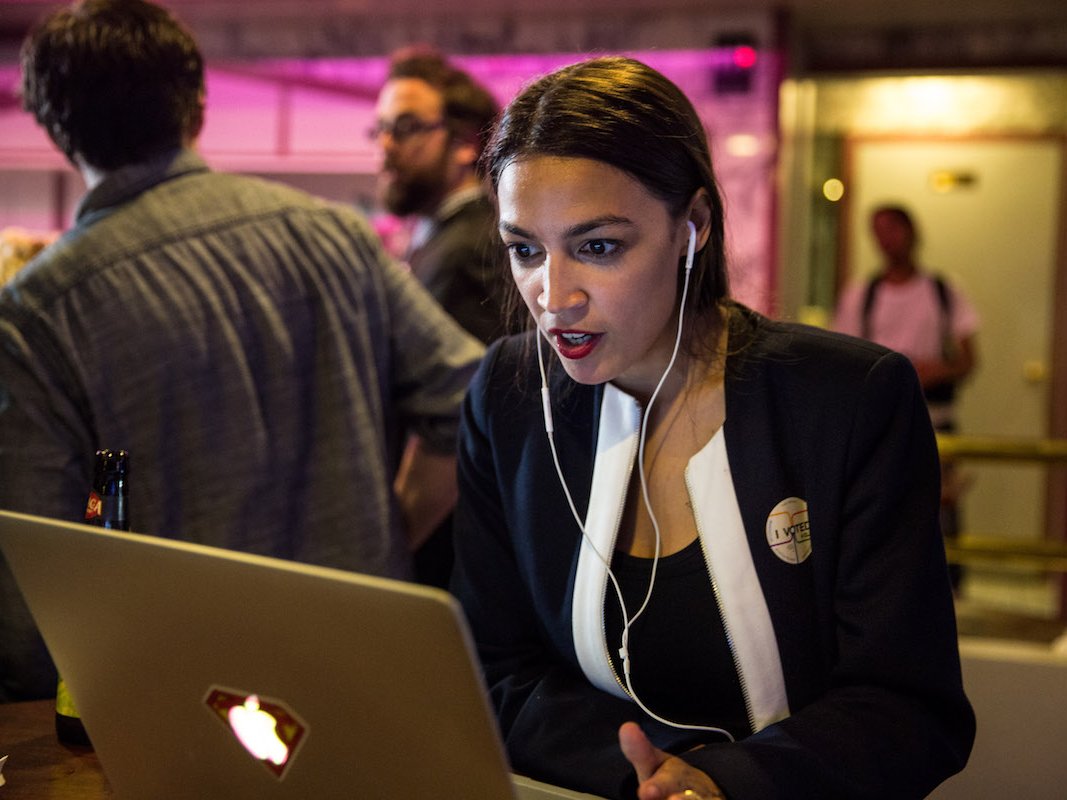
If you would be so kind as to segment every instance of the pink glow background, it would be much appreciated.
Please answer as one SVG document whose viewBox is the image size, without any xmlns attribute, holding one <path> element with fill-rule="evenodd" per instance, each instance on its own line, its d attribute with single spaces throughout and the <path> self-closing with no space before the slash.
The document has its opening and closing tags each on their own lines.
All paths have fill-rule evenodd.
<svg viewBox="0 0 1067 800">
<path fill-rule="evenodd" d="M 380 157 L 365 133 L 374 120 L 374 102 L 388 66 L 386 58 L 283 60 L 208 64 L 206 124 L 198 147 L 214 168 L 268 175 L 332 199 L 359 205 L 373 215 L 373 179 Z M 630 52 L 668 76 L 689 95 L 709 132 L 716 168 L 725 198 L 733 293 L 739 299 L 763 311 L 773 311 L 773 276 L 774 174 L 777 134 L 777 71 L 773 55 L 760 51 L 752 91 L 720 97 L 713 92 L 713 68 L 730 54 L 722 49 Z M 5 188 L 0 194 L 0 228 L 12 225 L 41 230 L 67 227 L 84 186 L 13 96 L 19 77 L 15 67 L 1 67 L 0 74 L 0 170 Z M 507 102 L 527 81 L 586 55 L 570 53 L 550 55 L 456 56 L 455 60 L 486 84 L 502 104 Z M 730 146 L 734 141 L 745 141 L 745 149 Z"/>
</svg>

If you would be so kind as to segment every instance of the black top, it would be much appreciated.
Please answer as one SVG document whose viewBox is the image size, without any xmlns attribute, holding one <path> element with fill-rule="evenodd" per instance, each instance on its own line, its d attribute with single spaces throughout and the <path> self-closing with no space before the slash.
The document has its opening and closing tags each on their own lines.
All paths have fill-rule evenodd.
<svg viewBox="0 0 1067 800">
<path fill-rule="evenodd" d="M 638 698 L 655 714 L 676 723 L 710 725 L 727 729 L 737 740 L 751 733 L 745 702 L 699 540 L 676 553 L 660 557 L 649 604 L 631 627 L 628 644 L 632 684 Z M 611 567 L 621 588 L 628 615 L 632 617 L 643 604 L 651 578 L 652 560 L 616 551 Z M 605 604 L 605 626 L 613 666 L 625 685 L 619 649 L 623 624 L 616 593 L 609 582 Z M 705 631 L 706 635 L 694 636 L 694 630 Z"/>
</svg>

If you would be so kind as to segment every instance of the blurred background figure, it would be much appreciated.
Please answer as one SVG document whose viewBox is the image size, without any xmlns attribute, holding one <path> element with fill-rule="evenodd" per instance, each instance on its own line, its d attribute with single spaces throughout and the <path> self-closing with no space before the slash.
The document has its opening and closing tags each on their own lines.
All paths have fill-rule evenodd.
<svg viewBox="0 0 1067 800">
<path fill-rule="evenodd" d="M 164 9 L 141 0 L 87 0 L 49 15 L 28 37 L 22 51 L 24 104 L 86 181 L 88 191 L 78 205 L 74 227 L 18 274 L 0 296 L 0 508 L 62 519 L 82 520 L 97 448 L 130 451 L 130 525 L 139 532 L 396 578 L 412 576 L 411 553 L 450 510 L 455 492 L 455 448 L 460 402 L 484 348 L 457 325 L 409 274 L 390 261 L 362 215 L 278 184 L 212 171 L 193 149 L 203 122 L 205 86 L 202 54 L 189 32 Z M 57 687 L 45 650 L 4 564 L 0 565 L 0 701 L 45 696 Z M 408 432 L 422 443 L 405 473 L 420 477 L 418 491 L 394 481 Z M 453 488 L 427 494 L 425 485 Z"/>
<path fill-rule="evenodd" d="M 17 227 L 8 227 L 0 230 L 0 285 L 6 283 L 10 278 L 36 255 L 56 238 L 56 234 L 50 233 L 33 232 Z"/>
<path fill-rule="evenodd" d="M 957 431 L 956 398 L 958 386 L 973 372 L 977 361 L 976 346 L 979 318 L 975 308 L 965 295 L 942 275 L 925 270 L 918 262 L 916 252 L 919 241 L 917 226 L 908 210 L 898 205 L 882 205 L 873 210 L 870 217 L 871 231 L 884 261 L 875 276 L 854 282 L 843 290 L 836 312 L 834 326 L 837 330 L 874 341 L 906 355 L 912 362 L 919 376 L 934 427 L 941 432 Z M 942 473 L 942 526 L 945 537 L 955 538 L 960 528 L 958 499 L 964 483 L 954 465 L 945 460 Z M 958 566 L 951 568 L 954 589 L 958 589 L 960 577 Z"/>
<path fill-rule="evenodd" d="M 392 56 L 387 80 L 380 92 L 376 108 L 377 122 L 371 133 L 382 149 L 383 161 L 378 181 L 380 203 L 392 214 L 410 222 L 410 240 L 403 256 L 418 279 L 434 297 L 466 330 L 487 344 L 504 331 L 502 308 L 506 255 L 496 231 L 496 212 L 475 169 L 499 107 L 490 92 L 431 48 L 418 46 L 399 50 Z M 421 581 L 446 588 L 453 562 L 450 519 L 446 519 L 416 555 L 417 576 Z M 420 445 L 413 440 L 408 450 Z"/>
<path fill-rule="evenodd" d="M 477 162 L 499 108 L 491 93 L 431 48 L 414 47 L 396 51 L 391 60 L 388 79 L 378 95 L 377 122 L 372 132 L 384 155 L 379 181 L 379 200 L 389 212 L 414 224 L 406 258 L 417 278 L 463 327 L 487 344 L 502 333 L 501 297 L 505 253 L 496 233 L 495 211 L 476 172 Z"/>
</svg>

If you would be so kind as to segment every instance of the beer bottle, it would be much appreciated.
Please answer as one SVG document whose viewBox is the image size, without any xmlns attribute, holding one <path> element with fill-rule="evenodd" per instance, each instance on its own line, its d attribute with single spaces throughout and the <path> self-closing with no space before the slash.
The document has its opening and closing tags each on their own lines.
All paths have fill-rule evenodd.
<svg viewBox="0 0 1067 800">
<path fill-rule="evenodd" d="M 85 515 L 85 523 L 110 529 L 129 530 L 128 501 L 128 453 L 124 450 L 105 450 L 97 450 L 93 482 L 89 495 Z M 91 742 L 61 676 L 57 688 L 55 724 L 58 739 L 64 744 L 91 747 Z"/>
</svg>

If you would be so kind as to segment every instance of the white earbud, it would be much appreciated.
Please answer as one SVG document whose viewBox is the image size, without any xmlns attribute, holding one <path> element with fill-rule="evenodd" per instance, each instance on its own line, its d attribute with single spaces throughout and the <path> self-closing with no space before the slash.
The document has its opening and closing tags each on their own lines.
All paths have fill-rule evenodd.
<svg viewBox="0 0 1067 800">
<path fill-rule="evenodd" d="M 687 225 L 689 229 L 689 236 L 687 254 L 685 269 L 688 275 L 693 266 L 696 247 L 696 243 L 697 233 L 695 225 L 691 220 L 687 220 Z"/>
</svg>

